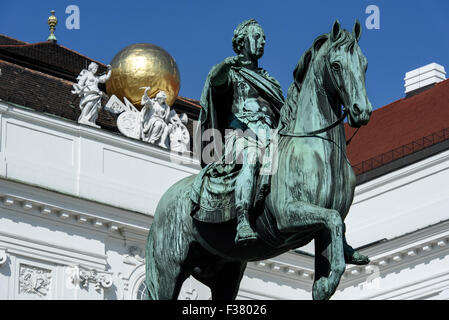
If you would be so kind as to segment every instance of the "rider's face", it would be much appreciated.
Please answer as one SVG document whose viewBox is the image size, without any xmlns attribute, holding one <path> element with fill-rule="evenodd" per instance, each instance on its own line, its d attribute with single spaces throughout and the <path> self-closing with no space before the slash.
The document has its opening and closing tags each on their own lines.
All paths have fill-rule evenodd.
<svg viewBox="0 0 449 320">
<path fill-rule="evenodd" d="M 248 39 L 247 44 L 250 48 L 247 48 L 249 54 L 253 57 L 257 59 L 261 58 L 263 55 L 264 51 L 265 39 L 265 35 L 261 27 L 256 25 L 257 26 L 251 26 L 248 33 Z"/>
</svg>

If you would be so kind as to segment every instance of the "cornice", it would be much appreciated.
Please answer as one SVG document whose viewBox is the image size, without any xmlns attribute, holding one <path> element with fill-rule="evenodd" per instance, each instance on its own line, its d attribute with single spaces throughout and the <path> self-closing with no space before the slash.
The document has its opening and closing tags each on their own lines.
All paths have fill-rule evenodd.
<svg viewBox="0 0 449 320">
<path fill-rule="evenodd" d="M 441 223 L 421 229 L 403 236 L 383 242 L 379 243 L 360 251 L 370 257 L 371 263 L 366 266 L 360 266 L 350 265 L 345 272 L 341 282 L 340 288 L 356 285 L 374 277 L 383 277 L 389 274 L 399 272 L 418 264 L 431 260 L 440 258 L 449 255 L 449 224 L 449 220 Z"/>
<path fill-rule="evenodd" d="M 31 198 L 26 198 L 18 194 L 0 189 L 0 208 L 11 210 L 24 214 L 32 215 L 38 217 L 56 222 L 61 222 L 69 224 L 96 232 L 106 233 L 112 236 L 123 238 L 124 233 L 137 236 L 146 236 L 152 219 L 150 216 L 110 207 L 115 212 L 108 215 L 103 214 L 105 205 L 92 203 L 89 212 L 67 208 L 50 202 L 39 201 Z M 86 204 L 87 200 L 74 198 L 70 201 L 79 201 L 84 203 L 80 206 L 81 210 Z M 53 194 L 53 191 L 44 190 L 40 190 L 41 193 L 46 193 Z M 132 224 L 133 220 L 139 224 Z M 65 196 L 67 199 L 71 196 Z M 1 180 L 5 182 L 9 181 Z"/>
<path fill-rule="evenodd" d="M 253 262 L 247 263 L 247 272 L 254 272 L 263 274 L 262 278 L 266 278 L 268 274 L 272 279 L 272 280 L 281 278 L 290 281 L 294 281 L 303 286 L 311 286 L 313 280 L 314 272 L 312 269 L 304 267 L 300 265 L 292 265 L 278 261 L 274 261 L 270 259 L 262 261 Z"/>
</svg>

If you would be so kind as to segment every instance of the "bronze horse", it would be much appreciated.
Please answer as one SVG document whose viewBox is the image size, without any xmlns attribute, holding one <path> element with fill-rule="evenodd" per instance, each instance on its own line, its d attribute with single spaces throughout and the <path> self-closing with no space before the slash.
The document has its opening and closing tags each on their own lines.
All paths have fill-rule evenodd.
<svg viewBox="0 0 449 320">
<path fill-rule="evenodd" d="M 301 58 L 294 71 L 294 81 L 289 88 L 286 101 L 281 111 L 278 152 L 278 169 L 271 177 L 271 191 L 266 197 L 260 211 L 253 215 L 252 225 L 260 237 L 254 242 L 240 248 L 234 244 L 236 220 L 213 224 L 198 221 L 191 217 L 192 204 L 189 197 L 195 176 L 189 176 L 174 184 L 160 199 L 148 237 L 146 252 L 146 283 L 149 299 L 177 299 L 181 287 L 186 278 L 191 275 L 211 289 L 212 299 L 235 299 L 247 262 L 267 259 L 305 245 L 315 239 L 315 278 L 312 291 L 313 299 L 329 299 L 335 291 L 345 268 L 345 246 L 351 248 L 346 244 L 343 222 L 352 204 L 355 186 L 355 176 L 346 154 L 346 142 L 343 120 L 347 115 L 349 125 L 359 127 L 368 123 L 372 108 L 366 93 L 365 80 L 367 61 L 358 44 L 362 28 L 357 21 L 352 32 L 342 29 L 336 20 L 330 33 L 319 36 Z"/>
</svg>

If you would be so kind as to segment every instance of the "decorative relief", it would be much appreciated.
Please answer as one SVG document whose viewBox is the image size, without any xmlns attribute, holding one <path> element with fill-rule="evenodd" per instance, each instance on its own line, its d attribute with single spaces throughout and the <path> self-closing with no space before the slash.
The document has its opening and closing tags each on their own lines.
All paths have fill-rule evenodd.
<svg viewBox="0 0 449 320">
<path fill-rule="evenodd" d="M 51 279 L 51 270 L 41 268 L 28 265 L 22 264 L 20 265 L 19 280 L 19 293 L 24 294 L 32 295 L 36 295 L 40 297 L 46 297 L 50 291 Z"/>
<path fill-rule="evenodd" d="M 2 248 L 0 248 L 0 266 L 1 266 L 6 263 L 6 262 L 8 258 L 7 256 L 6 249 Z"/>
<path fill-rule="evenodd" d="M 125 255 L 123 261 L 124 263 L 136 266 L 144 263 L 145 261 L 145 259 L 143 257 L 143 250 L 140 248 L 136 246 L 130 246 L 128 250 L 129 254 Z"/>
<path fill-rule="evenodd" d="M 88 287 L 88 283 L 90 282 L 94 283 L 95 290 L 99 290 L 102 288 L 108 288 L 112 286 L 112 281 L 111 276 L 107 274 L 103 274 L 99 273 L 95 270 L 80 270 L 79 277 L 81 286 L 84 287 Z"/>
<path fill-rule="evenodd" d="M 83 288 L 88 289 L 89 283 L 93 283 L 95 290 L 100 290 L 103 288 L 110 288 L 113 283 L 111 275 L 106 273 L 102 273 L 95 270 L 88 270 L 82 269 L 78 266 L 71 267 L 69 278 L 72 284 L 76 286 L 78 285 Z"/>
</svg>

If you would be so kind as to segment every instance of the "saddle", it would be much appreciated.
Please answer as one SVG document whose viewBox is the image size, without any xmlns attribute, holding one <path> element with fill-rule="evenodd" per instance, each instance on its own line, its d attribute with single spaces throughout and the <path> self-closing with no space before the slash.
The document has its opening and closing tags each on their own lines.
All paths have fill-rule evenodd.
<svg viewBox="0 0 449 320">
<path fill-rule="evenodd" d="M 230 174 L 224 179 L 206 176 L 203 182 L 200 194 L 195 197 L 191 196 L 192 204 L 191 216 L 197 220 L 210 223 L 222 223 L 236 218 L 235 201 L 235 179 L 237 175 Z M 251 207 L 251 212 L 258 215 L 262 212 L 264 201 L 270 190 L 270 176 L 266 175 L 259 175 L 257 178 L 255 194 L 253 204 Z"/>
</svg>

